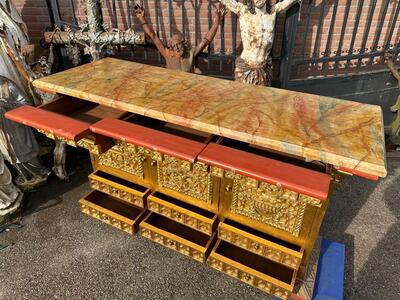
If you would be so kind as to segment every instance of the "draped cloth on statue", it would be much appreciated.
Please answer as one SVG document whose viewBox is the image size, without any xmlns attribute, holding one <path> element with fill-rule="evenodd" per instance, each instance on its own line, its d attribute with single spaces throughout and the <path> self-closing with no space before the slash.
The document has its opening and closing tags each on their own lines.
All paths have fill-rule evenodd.
<svg viewBox="0 0 400 300">
<path fill-rule="evenodd" d="M 32 131 L 29 127 L 9 120 L 4 117 L 5 112 L 7 111 L 23 105 L 30 105 L 32 104 L 19 88 L 15 84 L 4 77 L 0 76 L 0 87 L 4 87 L 4 85 L 8 84 L 8 95 L 4 95 L 4 91 L 0 91 L 0 150 L 3 154 L 6 160 L 8 160 L 11 164 L 22 163 L 29 161 L 38 156 L 39 152 L 39 148 Z"/>
<path fill-rule="evenodd" d="M 3 157 L 0 152 L 0 216 L 4 216 L 6 214 L 11 213 L 19 207 L 22 194 L 20 190 L 13 184 L 11 174 L 5 162 Z"/>
<path fill-rule="evenodd" d="M 272 81 L 273 76 L 272 65 L 272 60 L 269 56 L 267 60 L 261 64 L 257 66 L 250 66 L 242 57 L 237 57 L 235 63 L 235 80 L 241 82 L 255 85 L 270 86 Z"/>
<path fill-rule="evenodd" d="M 30 43 L 29 42 L 26 25 L 22 21 L 21 17 L 12 2 L 8 0 L 0 0 L 0 75 L 8 78 L 18 85 L 18 87 L 26 92 L 27 85 L 17 67 L 8 53 L 11 51 L 13 55 L 24 68 L 28 74 L 32 72 L 25 62 L 22 56 L 22 48 Z"/>
</svg>

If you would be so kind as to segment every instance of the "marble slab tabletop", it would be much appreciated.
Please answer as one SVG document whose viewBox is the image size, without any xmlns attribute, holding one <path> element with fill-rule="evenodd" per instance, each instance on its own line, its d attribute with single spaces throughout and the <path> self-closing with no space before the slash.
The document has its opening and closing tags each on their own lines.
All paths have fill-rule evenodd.
<svg viewBox="0 0 400 300">
<path fill-rule="evenodd" d="M 308 160 L 315 160 L 374 176 L 386 177 L 386 165 L 382 109 L 378 106 L 274 88 L 255 86 L 227 80 L 187 73 L 111 58 L 106 58 L 101 60 L 57 73 L 34 81 L 32 85 L 41 89 L 75 97 L 119 109 L 170 122 L 179 125 L 253 144 L 290 154 L 300 156 Z"/>
</svg>

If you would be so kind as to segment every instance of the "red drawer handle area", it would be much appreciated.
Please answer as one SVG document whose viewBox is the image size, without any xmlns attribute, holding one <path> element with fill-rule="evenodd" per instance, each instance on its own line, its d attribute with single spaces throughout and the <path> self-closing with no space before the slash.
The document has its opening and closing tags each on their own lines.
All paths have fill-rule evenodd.
<svg viewBox="0 0 400 300">
<path fill-rule="evenodd" d="M 78 141 L 89 133 L 90 133 L 89 126 L 90 124 L 73 119 L 72 118 L 42 109 L 26 105 L 12 110 L 5 113 L 6 118 L 19 123 L 32 127 L 46 131 L 69 140 Z"/>
<path fill-rule="evenodd" d="M 136 145 L 189 161 L 194 163 L 198 155 L 204 148 L 205 144 L 167 133 L 135 124 L 124 121 L 108 118 L 106 118 L 90 126 L 90 130 L 95 133 Z"/>
<path fill-rule="evenodd" d="M 227 170 L 231 170 L 239 174 L 286 188 L 296 192 L 323 200 L 327 199 L 329 191 L 331 177 L 327 174 L 322 173 L 272 159 L 213 143 L 210 143 L 198 156 L 198 161 Z"/>
</svg>

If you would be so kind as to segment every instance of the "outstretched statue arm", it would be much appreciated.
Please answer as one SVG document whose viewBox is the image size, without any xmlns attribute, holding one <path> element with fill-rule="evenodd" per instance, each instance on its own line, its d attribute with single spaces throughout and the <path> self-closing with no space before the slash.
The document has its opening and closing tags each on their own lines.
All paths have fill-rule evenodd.
<svg viewBox="0 0 400 300">
<path fill-rule="evenodd" d="M 296 3 L 300 3 L 302 1 L 300 0 L 284 0 L 280 2 L 279 2 L 272 6 L 271 11 L 273 12 L 280 13 L 284 12 L 288 9 L 293 5 Z"/>
<path fill-rule="evenodd" d="M 220 0 L 220 4 L 221 3 L 229 10 L 239 16 L 241 12 L 244 8 L 245 6 L 241 3 L 235 0 Z"/>
<path fill-rule="evenodd" d="M 153 42 L 157 48 L 161 55 L 165 57 L 166 54 L 165 47 L 161 41 L 157 36 L 153 30 L 148 24 L 146 21 L 144 8 L 138 4 L 136 4 L 134 8 L 135 13 L 141 24 L 145 32 L 150 38 Z"/>
<path fill-rule="evenodd" d="M 215 13 L 214 20 L 212 26 L 205 36 L 200 44 L 196 47 L 194 55 L 196 56 L 207 46 L 211 43 L 215 36 L 218 29 L 218 27 L 221 21 L 226 13 L 226 11 L 225 7 L 221 4 L 220 4 Z"/>
</svg>

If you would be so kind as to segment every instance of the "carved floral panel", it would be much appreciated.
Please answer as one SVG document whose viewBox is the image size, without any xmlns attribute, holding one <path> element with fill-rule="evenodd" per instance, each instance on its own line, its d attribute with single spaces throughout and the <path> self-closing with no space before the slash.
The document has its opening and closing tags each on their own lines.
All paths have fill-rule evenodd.
<svg viewBox="0 0 400 300">
<path fill-rule="evenodd" d="M 180 193 L 185 194 L 205 202 L 211 205 L 212 199 L 212 177 L 208 171 L 208 166 L 198 163 L 193 164 L 187 161 L 181 160 L 164 154 L 164 158 L 158 165 L 158 182 L 162 187 L 171 189 Z"/>
<path fill-rule="evenodd" d="M 263 223 L 290 233 L 297 237 L 300 232 L 306 207 L 307 204 L 320 206 L 321 202 L 317 199 L 302 195 L 279 186 L 259 181 L 236 174 L 233 176 L 233 197 L 230 209 L 232 213 L 245 216 Z"/>
<path fill-rule="evenodd" d="M 133 145 L 122 142 L 120 142 L 99 156 L 99 165 L 101 165 L 127 172 L 140 178 L 144 178 L 144 172 L 143 168 L 144 156 L 137 152 L 135 146 Z"/>
</svg>

